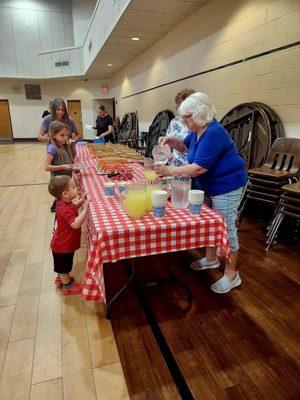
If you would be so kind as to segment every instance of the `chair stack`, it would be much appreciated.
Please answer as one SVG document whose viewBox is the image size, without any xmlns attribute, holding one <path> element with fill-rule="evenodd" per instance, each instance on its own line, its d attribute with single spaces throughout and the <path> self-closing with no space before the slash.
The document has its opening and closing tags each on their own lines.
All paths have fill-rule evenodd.
<svg viewBox="0 0 300 400">
<path fill-rule="evenodd" d="M 277 207 L 281 199 L 283 192 L 283 186 L 299 179 L 300 171 L 300 139 L 288 138 L 277 138 L 273 144 L 266 162 L 262 167 L 250 169 L 248 172 L 249 180 L 239 207 L 237 222 L 240 226 L 248 201 L 257 201 L 268 205 L 275 208 Z"/>
<path fill-rule="evenodd" d="M 267 246 L 266 250 L 268 250 L 273 243 L 276 237 L 279 228 L 286 216 L 292 218 L 300 220 L 300 182 L 286 185 L 282 186 L 283 192 L 281 196 L 280 202 L 275 212 L 273 219 L 272 219 L 268 233 Z"/>
</svg>

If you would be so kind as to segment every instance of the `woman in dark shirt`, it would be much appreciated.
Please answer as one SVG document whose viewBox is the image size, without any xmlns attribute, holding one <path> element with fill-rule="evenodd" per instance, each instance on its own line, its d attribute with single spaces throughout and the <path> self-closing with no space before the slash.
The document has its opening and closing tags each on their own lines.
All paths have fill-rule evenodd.
<svg viewBox="0 0 300 400">
<path fill-rule="evenodd" d="M 95 125 L 95 126 L 92 128 L 97 130 L 96 136 L 97 136 L 104 139 L 106 143 L 110 141 L 112 141 L 113 125 L 113 121 L 112 119 L 107 112 L 103 104 L 99 106 L 97 106 L 98 114 Z"/>
</svg>

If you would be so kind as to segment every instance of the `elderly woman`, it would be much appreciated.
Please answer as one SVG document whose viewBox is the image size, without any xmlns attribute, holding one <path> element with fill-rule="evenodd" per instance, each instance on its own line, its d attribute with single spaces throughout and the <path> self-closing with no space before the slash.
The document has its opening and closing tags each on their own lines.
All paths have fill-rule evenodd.
<svg viewBox="0 0 300 400">
<path fill-rule="evenodd" d="M 238 206 L 247 178 L 244 161 L 238 154 L 233 143 L 224 127 L 215 119 L 215 109 L 207 95 L 199 92 L 191 95 L 179 107 L 179 114 L 191 132 L 183 141 L 170 137 L 164 137 L 160 139 L 160 143 L 165 144 L 183 153 L 187 152 L 187 157 L 189 164 L 179 167 L 171 167 L 163 165 L 155 165 L 156 172 L 160 175 L 188 175 L 194 178 L 194 187 L 205 191 L 205 194 L 209 196 L 214 210 L 221 213 L 227 221 L 231 255 L 231 261 L 226 261 L 224 276 L 210 287 L 215 293 L 226 293 L 242 283 L 236 267 L 239 246 L 235 222 Z M 218 268 L 220 264 L 216 254 L 216 247 L 207 247 L 205 257 L 190 264 L 193 269 L 197 271 Z"/>
</svg>

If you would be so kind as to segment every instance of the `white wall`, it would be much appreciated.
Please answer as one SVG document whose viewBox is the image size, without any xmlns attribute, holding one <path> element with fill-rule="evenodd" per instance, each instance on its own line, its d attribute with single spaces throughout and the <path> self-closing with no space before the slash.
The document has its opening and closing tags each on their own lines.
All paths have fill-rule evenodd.
<svg viewBox="0 0 300 400">
<path fill-rule="evenodd" d="M 84 138 L 93 138 L 92 133 L 84 128 L 85 124 L 93 124 L 95 120 L 95 99 L 107 99 L 112 97 L 110 93 L 106 95 L 101 93 L 101 85 L 109 85 L 109 81 L 94 80 L 90 80 L 86 82 L 82 80 L 46 81 L 37 82 L 41 85 L 42 100 L 26 100 L 24 90 L 24 83 L 33 83 L 28 81 L 0 80 L 0 99 L 8 99 L 9 103 L 12 123 L 13 133 L 14 138 L 35 138 L 39 130 L 42 121 L 41 116 L 44 110 L 46 109 L 50 99 L 54 97 L 62 97 L 65 101 L 70 100 L 81 100 L 83 129 L 84 134 Z M 13 86 L 21 86 L 21 94 L 17 94 L 13 93 Z"/>
<path fill-rule="evenodd" d="M 132 0 L 117 0 L 113 1 L 109 0 L 98 1 L 96 8 L 89 31 L 83 46 L 83 55 L 85 70 L 87 70 L 90 65 L 99 52 L 121 16 L 130 2 Z M 92 41 L 92 48 L 90 52 L 89 48 L 90 41 Z"/>
<path fill-rule="evenodd" d="M 83 75 L 84 71 L 83 59 L 82 54 L 82 47 L 73 47 L 54 51 L 45 52 L 39 54 L 40 62 L 43 67 L 43 78 L 51 78 L 79 76 Z M 64 61 L 68 61 L 69 65 L 61 67 L 56 67 L 55 64 L 57 62 L 62 62 Z"/>
<path fill-rule="evenodd" d="M 37 53 L 51 49 L 68 47 L 74 45 L 71 0 L 34 0 L 30 1 L 6 0 L 0 0 L 0 25 L 1 29 L 0 40 L 0 77 L 44 77 L 47 66 L 39 57 Z"/>
<path fill-rule="evenodd" d="M 175 112 L 174 98 L 177 92 L 186 86 L 206 92 L 218 108 L 218 117 L 223 116 L 229 109 L 243 102 L 258 101 L 268 104 L 278 113 L 282 120 L 288 136 L 300 137 L 300 46 L 296 47 L 182 81 L 126 99 L 122 97 L 174 80 L 268 50 L 300 40 L 300 0 L 211 0 L 141 55 L 111 78 L 111 86 L 117 105 L 116 114 L 121 116 L 127 112 L 137 110 L 139 114 L 140 132 L 149 126 L 157 112 L 165 108 L 170 108 Z"/>
<path fill-rule="evenodd" d="M 82 46 L 85 38 L 94 9 L 96 4 L 97 0 L 72 0 L 72 15 L 74 35 L 74 42 L 76 46 Z"/>
</svg>

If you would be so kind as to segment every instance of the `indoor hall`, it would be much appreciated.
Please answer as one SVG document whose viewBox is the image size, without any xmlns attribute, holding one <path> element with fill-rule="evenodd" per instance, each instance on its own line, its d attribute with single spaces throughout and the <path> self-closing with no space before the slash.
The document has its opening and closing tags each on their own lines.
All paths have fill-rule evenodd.
<svg viewBox="0 0 300 400">
<path fill-rule="evenodd" d="M 128 0 L 2 1 L 0 5 L 0 283 L 0 399 L 295 399 L 299 397 L 298 371 L 299 365 L 299 263 L 300 73 L 300 2 L 293 0 L 234 0 L 156 1 Z"/>
</svg>

